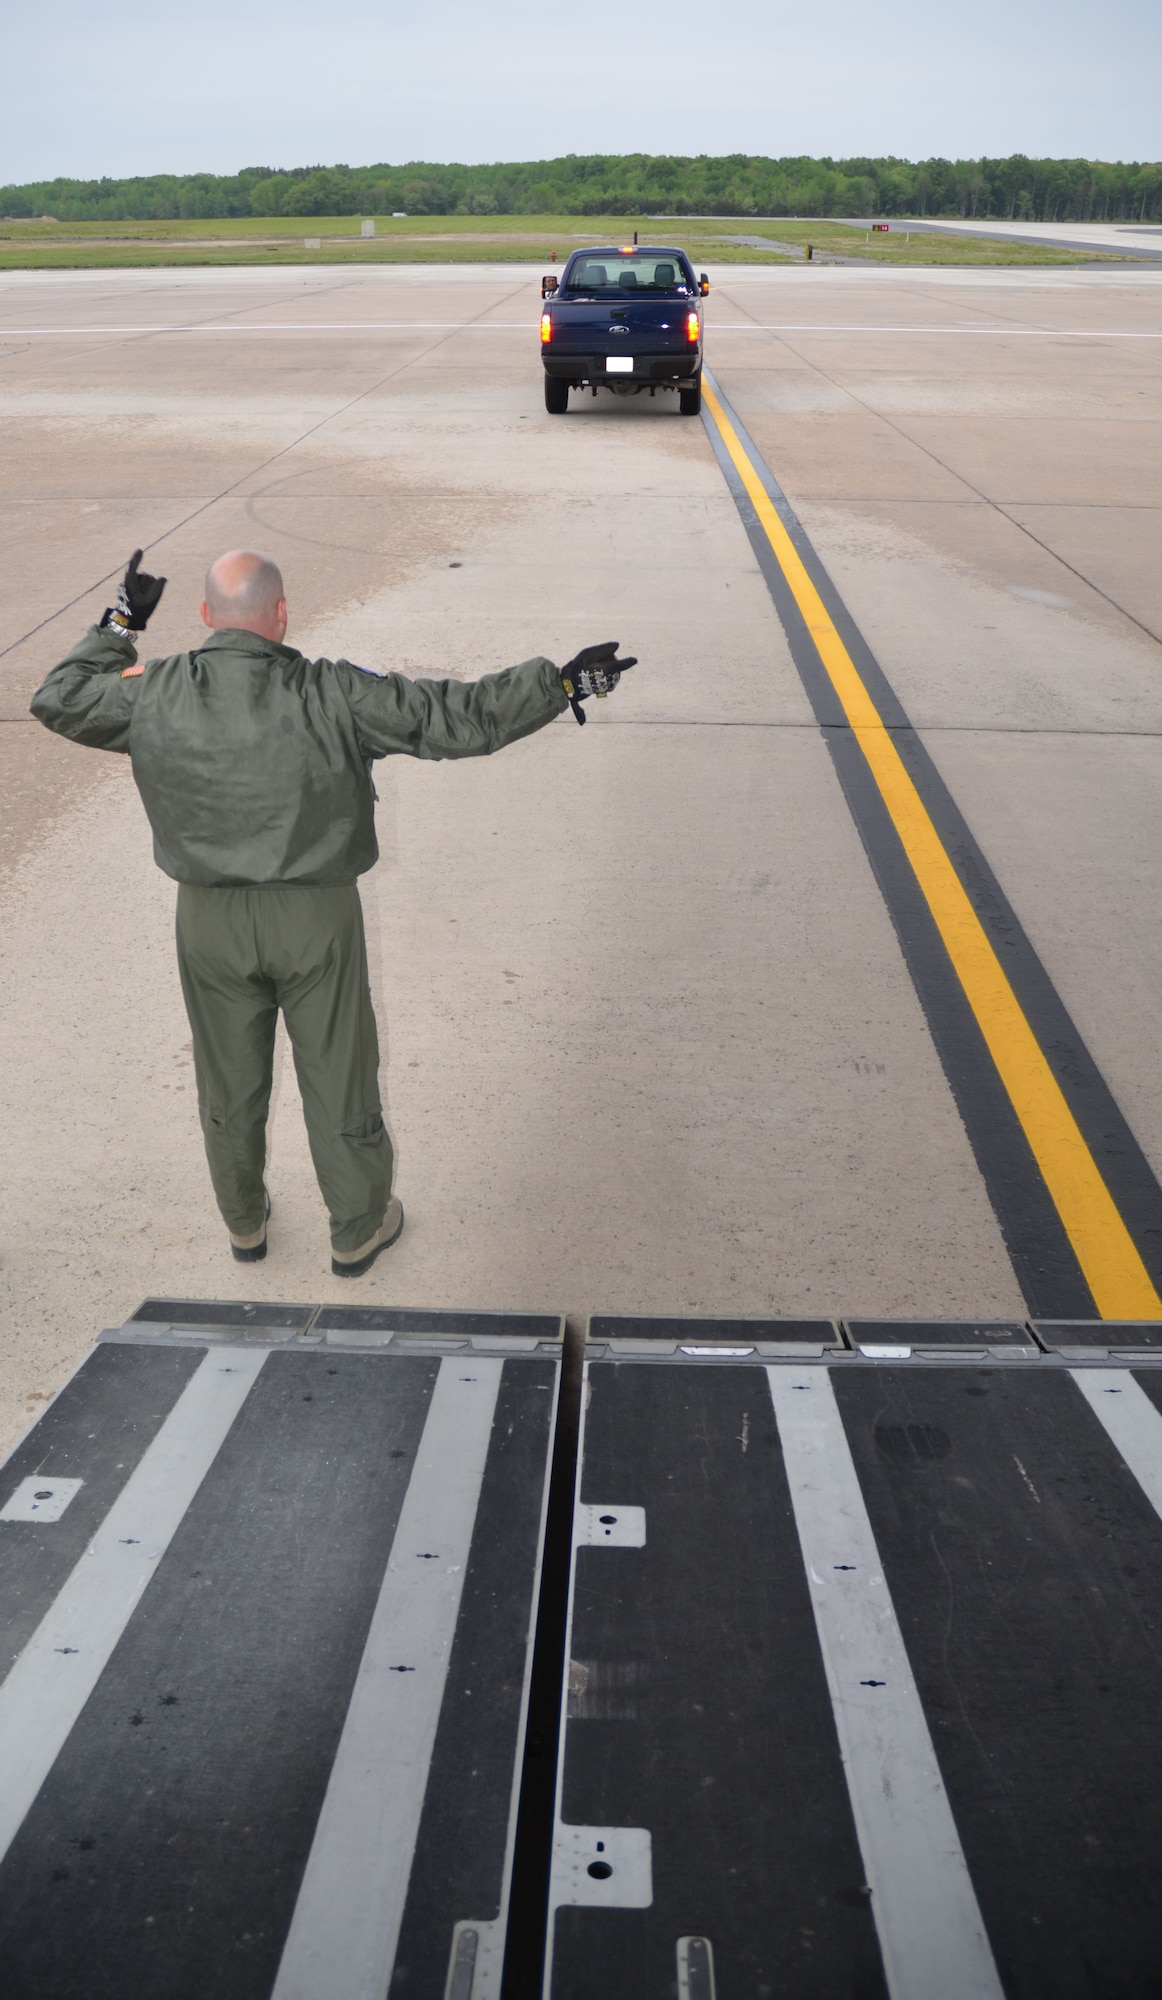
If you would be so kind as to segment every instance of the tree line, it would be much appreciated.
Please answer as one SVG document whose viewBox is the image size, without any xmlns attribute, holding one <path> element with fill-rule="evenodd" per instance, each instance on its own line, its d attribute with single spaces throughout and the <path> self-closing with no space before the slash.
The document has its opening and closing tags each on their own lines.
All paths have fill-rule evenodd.
<svg viewBox="0 0 1162 2000">
<path fill-rule="evenodd" d="M 566 157 L 532 162 L 480 165 L 413 163 L 278 169 L 254 167 L 226 176 L 203 173 L 95 180 L 59 179 L 0 188 L 0 214 L 11 219 L 45 217 L 65 222 L 380 215 L 658 214 L 719 217 L 859 216 L 1067 221 L 1139 221 L 1162 218 L 1162 164 L 1027 158 L 948 160 L 770 158 L 744 155 L 684 157 L 634 154 Z"/>
</svg>

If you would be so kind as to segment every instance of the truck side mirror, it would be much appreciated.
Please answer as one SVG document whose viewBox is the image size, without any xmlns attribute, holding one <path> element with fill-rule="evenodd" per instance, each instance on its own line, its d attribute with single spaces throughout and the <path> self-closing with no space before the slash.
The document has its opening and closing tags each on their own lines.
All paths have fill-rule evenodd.
<svg viewBox="0 0 1162 2000">
<path fill-rule="evenodd" d="M 541 286 L 542 298 L 546 298 L 557 291 L 559 282 L 557 275 L 553 274 L 542 275 Z"/>
<path fill-rule="evenodd" d="M 708 295 L 710 290 L 710 285 L 708 276 L 705 272 L 701 272 L 699 280 L 699 291 L 702 296 Z"/>
</svg>

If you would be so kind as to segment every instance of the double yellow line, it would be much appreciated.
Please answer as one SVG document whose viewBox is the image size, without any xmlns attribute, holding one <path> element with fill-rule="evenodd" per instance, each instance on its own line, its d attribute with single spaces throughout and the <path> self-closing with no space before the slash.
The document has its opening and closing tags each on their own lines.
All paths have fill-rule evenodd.
<svg viewBox="0 0 1162 2000">
<path fill-rule="evenodd" d="M 1115 1203 L 912 780 L 789 535 L 720 402 L 704 376 L 702 394 L 728 454 L 747 493 L 877 785 L 1103 1319 L 1162 1320 L 1162 1303 Z"/>
</svg>

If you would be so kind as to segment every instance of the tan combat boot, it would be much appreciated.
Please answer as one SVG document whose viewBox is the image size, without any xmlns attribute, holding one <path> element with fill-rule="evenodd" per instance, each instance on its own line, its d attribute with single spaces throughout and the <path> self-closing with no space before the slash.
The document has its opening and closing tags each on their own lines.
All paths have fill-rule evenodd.
<svg viewBox="0 0 1162 2000">
<path fill-rule="evenodd" d="M 394 1196 L 389 1200 L 383 1220 L 377 1232 L 365 1243 L 351 1252 L 332 1252 L 332 1273 L 337 1276 L 354 1277 L 364 1274 L 380 1254 L 396 1242 L 404 1226 L 404 1211 L 399 1198 Z"/>
<path fill-rule="evenodd" d="M 265 1193 L 266 1215 L 259 1230 L 247 1235 L 239 1235 L 229 1231 L 229 1239 L 234 1260 L 241 1262 L 253 1262 L 262 1261 L 267 1253 L 267 1224 L 271 1211 L 269 1191 Z"/>
</svg>

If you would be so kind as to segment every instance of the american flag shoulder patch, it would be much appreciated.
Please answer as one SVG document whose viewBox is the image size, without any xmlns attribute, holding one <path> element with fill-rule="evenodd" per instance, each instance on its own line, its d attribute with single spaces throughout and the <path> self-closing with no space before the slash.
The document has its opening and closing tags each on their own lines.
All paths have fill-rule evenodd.
<svg viewBox="0 0 1162 2000">
<path fill-rule="evenodd" d="M 120 677 L 125 678 L 137 677 L 143 674 L 145 670 L 145 662 L 136 662 L 122 670 Z"/>
</svg>

